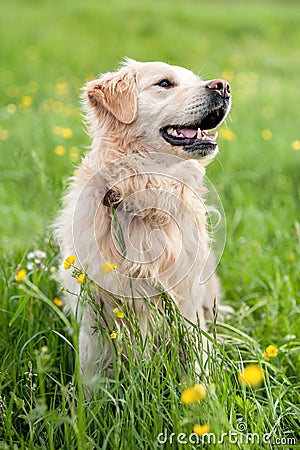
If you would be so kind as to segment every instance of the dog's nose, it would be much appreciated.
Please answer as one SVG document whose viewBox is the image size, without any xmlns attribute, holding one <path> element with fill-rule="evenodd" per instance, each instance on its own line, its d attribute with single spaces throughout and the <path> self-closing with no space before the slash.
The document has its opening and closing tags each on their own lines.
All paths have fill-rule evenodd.
<svg viewBox="0 0 300 450">
<path fill-rule="evenodd" d="M 230 96 L 230 90 L 231 92 L 230 84 L 226 81 L 222 79 L 216 79 L 209 81 L 209 83 L 205 86 L 208 88 L 216 91 L 224 98 L 229 98 Z"/>
</svg>

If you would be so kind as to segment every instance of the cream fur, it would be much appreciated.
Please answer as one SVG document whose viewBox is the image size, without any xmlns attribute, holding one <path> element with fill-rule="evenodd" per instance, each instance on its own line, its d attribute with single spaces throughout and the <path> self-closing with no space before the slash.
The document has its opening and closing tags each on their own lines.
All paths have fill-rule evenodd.
<svg viewBox="0 0 300 450">
<path fill-rule="evenodd" d="M 217 149 L 205 157 L 196 159 L 182 148 L 172 146 L 161 137 L 160 129 L 169 124 L 188 124 L 195 120 L 195 115 L 201 117 L 207 108 L 210 92 L 206 87 L 207 83 L 186 69 L 159 62 L 146 63 L 127 60 L 118 72 L 105 74 L 97 80 L 87 83 L 83 92 L 88 128 L 92 143 L 90 152 L 86 155 L 72 180 L 64 201 L 64 206 L 55 224 L 55 233 L 61 249 L 62 262 L 68 255 L 77 255 L 76 266 L 85 271 L 102 288 L 94 292 L 95 302 L 101 302 L 104 314 L 108 323 L 113 322 L 114 297 L 121 306 L 125 297 L 130 309 L 131 282 L 137 299 L 135 307 L 138 315 L 142 332 L 146 334 L 149 318 L 149 310 L 140 293 L 147 292 L 154 303 L 159 304 L 161 300 L 157 294 L 157 285 L 162 286 L 172 297 L 185 317 L 195 323 L 199 318 L 202 329 L 206 330 L 205 318 L 211 318 L 214 299 L 221 299 L 218 279 L 214 272 L 215 264 L 206 227 L 205 189 L 203 182 L 205 167 L 215 156 Z M 81 325 L 80 338 L 80 356 L 83 373 L 92 375 L 108 367 L 111 360 L 110 347 L 107 343 L 98 341 L 97 335 L 92 329 L 95 325 L 95 316 L 91 307 L 79 308 Z M 117 196 L 116 217 L 124 235 L 126 256 L 122 252 L 112 224 L 112 209 L 104 203 L 105 196 L 111 188 Z M 79 294 L 79 287 L 69 271 L 62 268 L 60 272 L 61 282 L 71 292 Z M 116 264 L 118 273 L 102 274 L 101 267 L 104 261 Z M 167 90 L 157 86 L 158 79 L 173 79 L 175 86 Z M 75 315 L 78 310 L 77 297 L 69 294 L 68 301 Z M 201 275 L 208 280 L 204 283 L 198 282 Z"/>
</svg>

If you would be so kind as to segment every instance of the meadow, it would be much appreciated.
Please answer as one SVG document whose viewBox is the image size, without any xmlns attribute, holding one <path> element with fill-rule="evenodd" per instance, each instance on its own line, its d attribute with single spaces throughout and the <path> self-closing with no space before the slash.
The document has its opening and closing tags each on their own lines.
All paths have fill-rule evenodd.
<svg viewBox="0 0 300 450">
<path fill-rule="evenodd" d="M 0 22 L 0 244 L 0 449 L 26 450 L 49 449 L 125 449 L 267 449 L 300 448 L 299 396 L 300 348 L 299 324 L 300 320 L 300 222 L 299 218 L 300 184 L 299 76 L 300 70 L 300 7 L 298 1 L 245 1 L 147 0 L 143 2 L 114 0 L 66 1 L 5 0 L 2 4 Z M 193 371 L 193 358 L 199 358 L 193 337 L 186 337 L 186 326 L 170 299 L 166 299 L 166 317 L 174 346 L 157 349 L 153 339 L 148 355 L 139 340 L 137 349 L 144 357 L 138 363 L 126 332 L 122 338 L 129 351 L 127 364 L 122 364 L 117 338 L 113 382 L 100 377 L 94 382 L 98 390 L 86 401 L 78 363 L 78 325 L 62 312 L 63 293 L 56 279 L 59 252 L 48 228 L 60 206 L 60 199 L 69 179 L 90 144 L 83 127 L 80 107 L 80 90 L 85 82 L 103 72 L 115 69 L 124 56 L 140 60 L 161 60 L 190 68 L 205 79 L 224 77 L 231 83 L 233 102 L 231 116 L 219 131 L 219 154 L 206 173 L 221 198 L 226 217 L 226 244 L 218 270 L 226 303 L 234 308 L 234 314 L 222 324 L 215 320 L 210 326 L 211 336 L 219 336 L 210 359 L 210 372 L 202 375 L 201 382 L 206 388 L 205 398 L 191 403 L 184 403 L 181 393 L 198 382 Z M 250 364 L 263 368 L 264 380 L 257 386 L 247 386 L 240 381 L 239 373 Z M 211 443 L 200 436 L 204 429 L 192 434 L 195 425 L 210 427 Z M 186 364 L 180 367 L 178 353 L 179 343 L 185 352 Z M 265 352 L 272 345 L 272 356 Z"/>
</svg>

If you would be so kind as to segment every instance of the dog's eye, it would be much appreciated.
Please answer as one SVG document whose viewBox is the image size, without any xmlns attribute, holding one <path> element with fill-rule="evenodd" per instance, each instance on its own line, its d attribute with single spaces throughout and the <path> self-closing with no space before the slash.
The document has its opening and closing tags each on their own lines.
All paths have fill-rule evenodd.
<svg viewBox="0 0 300 450">
<path fill-rule="evenodd" d="M 174 87 L 174 83 L 173 83 L 169 80 L 168 79 L 164 79 L 160 81 L 161 82 L 156 83 L 156 85 L 161 87 L 166 88 Z"/>
</svg>

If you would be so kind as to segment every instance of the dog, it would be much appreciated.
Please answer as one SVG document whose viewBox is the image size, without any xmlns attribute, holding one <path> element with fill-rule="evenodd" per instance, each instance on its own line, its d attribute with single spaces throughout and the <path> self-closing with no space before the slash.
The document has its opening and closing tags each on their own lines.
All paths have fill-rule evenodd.
<svg viewBox="0 0 300 450">
<path fill-rule="evenodd" d="M 207 216 L 209 209 L 205 204 L 207 190 L 204 184 L 205 168 L 218 153 L 217 132 L 209 132 L 219 126 L 228 115 L 231 105 L 230 85 L 223 79 L 204 81 L 188 69 L 159 62 L 139 62 L 126 58 L 119 70 L 105 74 L 87 83 L 83 89 L 83 101 L 91 147 L 74 176 L 63 202 L 63 207 L 55 223 L 55 234 L 60 246 L 62 262 L 70 255 L 76 255 L 75 272 L 60 268 L 60 278 L 68 293 L 67 302 L 80 321 L 79 352 L 82 371 L 85 376 L 92 376 L 109 368 L 112 361 L 111 345 L 100 340 L 95 330 L 100 322 L 104 326 L 111 327 L 124 304 L 137 315 L 142 335 L 146 336 L 149 326 L 149 301 L 161 309 L 161 292 L 167 292 L 185 318 L 192 323 L 199 323 L 206 332 L 206 320 L 212 318 L 214 302 L 220 303 L 220 284 L 215 272 L 216 262 L 210 244 L 211 239 L 207 227 Z M 87 303 L 82 307 L 78 302 L 78 296 L 81 288 L 76 279 L 79 272 L 86 274 L 93 283 L 92 296 L 96 308 Z"/>
</svg>

